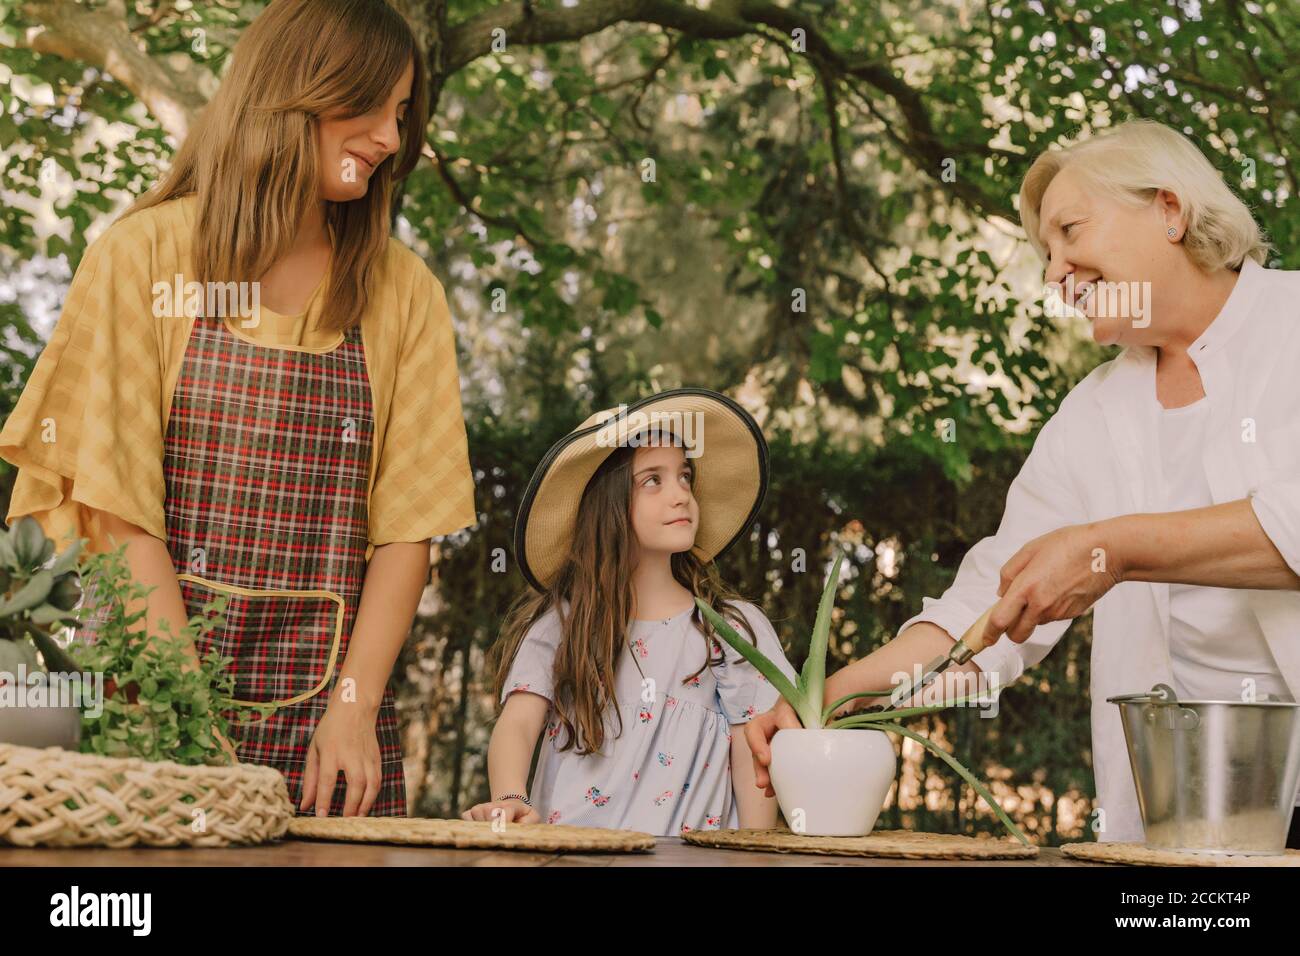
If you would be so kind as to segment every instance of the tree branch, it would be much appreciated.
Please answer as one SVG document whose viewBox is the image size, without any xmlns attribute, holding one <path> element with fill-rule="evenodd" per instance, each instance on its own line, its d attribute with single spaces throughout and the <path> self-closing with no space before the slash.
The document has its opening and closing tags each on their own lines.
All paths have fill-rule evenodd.
<svg viewBox="0 0 1300 956">
<path fill-rule="evenodd" d="M 534 248 L 541 248 L 543 243 L 530 235 L 516 218 L 504 215 L 496 215 L 484 212 L 480 207 L 477 196 L 469 193 L 452 174 L 445 157 L 427 142 L 422 149 L 422 154 L 431 160 L 440 178 L 458 204 L 467 211 L 486 224 L 499 226 L 513 230 Z"/>
<path fill-rule="evenodd" d="M 862 80 L 894 101 L 908 131 L 899 140 L 908 156 L 926 176 L 937 177 L 946 158 L 971 152 L 989 156 L 993 151 L 985 144 L 944 143 L 938 135 L 921 91 L 912 87 L 887 64 L 840 52 L 822 36 L 814 20 L 800 12 L 763 0 L 725 0 L 704 11 L 675 0 L 590 0 L 576 7 L 538 10 L 523 2 L 507 2 L 482 12 L 449 28 L 446 40 L 446 68 L 450 74 L 492 51 L 493 35 L 500 29 L 507 45 L 537 45 L 576 40 L 622 22 L 654 24 L 700 39 L 732 39 L 754 33 L 773 40 L 761 27 L 773 28 L 788 37 L 797 29 L 804 31 L 807 55 L 819 73 Z M 1015 214 L 1008 198 L 988 195 L 971 182 L 952 184 L 955 194 L 985 215 L 996 215 L 1015 221 Z"/>
<path fill-rule="evenodd" d="M 653 23 L 697 37 L 718 39 L 739 37 L 751 32 L 752 26 L 743 19 L 693 8 L 675 0 L 590 0 L 572 8 L 536 9 L 529 4 L 515 0 L 484 11 L 450 28 L 445 42 L 447 73 L 454 73 L 472 61 L 491 52 L 495 31 L 502 30 L 506 44 L 523 46 L 575 41 L 622 22 Z"/>
<path fill-rule="evenodd" d="M 16 44 L 42 54 L 85 63 L 108 73 L 136 96 L 165 130 L 178 142 L 183 140 L 193 119 L 207 100 L 193 74 L 168 68 L 148 54 L 129 30 L 121 6 L 92 7 L 67 0 L 22 3 L 22 16 L 40 25 L 18 30 Z"/>
</svg>

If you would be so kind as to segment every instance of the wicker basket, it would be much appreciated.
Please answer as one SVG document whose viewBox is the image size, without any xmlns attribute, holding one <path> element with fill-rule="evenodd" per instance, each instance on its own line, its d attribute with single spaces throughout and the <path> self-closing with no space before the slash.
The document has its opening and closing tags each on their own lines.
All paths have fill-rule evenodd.
<svg viewBox="0 0 1300 956">
<path fill-rule="evenodd" d="M 231 767 L 195 766 L 75 753 L 57 748 L 38 749 L 0 743 L 0 843 L 20 846 L 77 847 L 82 846 L 217 847 L 265 842 L 283 836 L 294 813 L 283 776 L 273 768 L 244 764 Z"/>
</svg>

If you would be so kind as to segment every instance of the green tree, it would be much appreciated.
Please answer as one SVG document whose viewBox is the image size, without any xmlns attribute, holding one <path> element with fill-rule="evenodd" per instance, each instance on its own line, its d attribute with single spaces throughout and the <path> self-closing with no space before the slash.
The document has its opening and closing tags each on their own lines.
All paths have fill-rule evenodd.
<svg viewBox="0 0 1300 956">
<path fill-rule="evenodd" d="M 1192 137 L 1249 204 L 1280 250 L 1275 264 L 1296 268 L 1297 8 L 1286 0 L 952 2 L 919 8 L 899 3 L 715 0 L 707 10 L 682 0 L 397 1 L 427 50 L 433 115 L 425 136 L 425 161 L 407 181 L 396 216 L 397 234 L 423 252 L 447 284 L 459 325 L 466 406 L 480 491 L 480 525 L 438 543 L 438 612 L 421 619 L 401 663 L 421 810 L 447 813 L 483 792 L 482 754 L 491 707 L 481 688 L 480 661 L 520 576 L 492 572 L 494 555 L 509 553 L 514 504 L 545 447 L 592 411 L 678 384 L 702 384 L 739 395 L 759 414 L 774 448 L 770 500 L 748 544 L 723 560 L 724 573 L 766 606 L 798 662 L 829 553 L 845 547 L 858 573 L 843 596 L 841 663 L 885 641 L 926 595 L 941 592 L 967 547 L 995 528 L 1005 491 L 1039 422 L 1104 353 L 1041 314 L 1041 272 L 1017 225 L 1015 193 L 1032 157 L 1066 138 L 1140 115 L 1169 123 Z M 66 276 L 102 223 L 154 181 L 217 83 L 235 40 L 263 3 L 0 0 L 0 193 L 0 260 Z M 1045 840 L 1058 840 L 1059 794 L 1087 790 L 1087 628 L 1080 626 L 1006 701 L 1000 721 L 957 722 L 942 732 L 965 735 L 984 762 L 1050 802 L 1020 805 L 1016 818 Z M 41 337 L 20 301 L 6 308 L 6 402 L 12 402 Z M 939 812 L 920 808 L 910 822 L 951 830 L 985 826 L 953 793 Z M 791 549 L 803 548 L 808 572 L 792 571 Z"/>
</svg>

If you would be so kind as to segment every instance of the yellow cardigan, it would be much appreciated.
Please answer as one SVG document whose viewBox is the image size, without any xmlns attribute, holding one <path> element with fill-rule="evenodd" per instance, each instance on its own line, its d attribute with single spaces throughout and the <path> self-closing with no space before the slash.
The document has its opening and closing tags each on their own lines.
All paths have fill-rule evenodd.
<svg viewBox="0 0 1300 956">
<path fill-rule="evenodd" d="M 163 447 L 173 392 L 194 321 L 193 317 L 154 317 L 154 292 L 157 282 L 175 288 L 177 276 L 193 277 L 189 257 L 195 212 L 193 196 L 171 200 L 114 223 L 88 248 L 74 276 L 60 318 L 14 410 L 0 432 L 0 456 L 19 468 L 7 520 L 30 514 L 61 545 L 68 535 L 89 538 L 92 551 L 109 547 L 84 505 L 111 513 L 165 541 Z M 369 495 L 369 557 L 376 545 L 446 534 L 475 524 L 474 481 L 469 459 L 452 323 L 442 285 L 414 252 L 390 237 L 361 329 L 374 404 L 375 428 Z M 231 333 L 268 347 L 329 351 L 342 340 L 342 333 L 320 328 L 328 275 L 301 316 L 284 316 L 262 307 L 260 324 L 245 328 L 237 316 L 226 321 Z"/>
</svg>

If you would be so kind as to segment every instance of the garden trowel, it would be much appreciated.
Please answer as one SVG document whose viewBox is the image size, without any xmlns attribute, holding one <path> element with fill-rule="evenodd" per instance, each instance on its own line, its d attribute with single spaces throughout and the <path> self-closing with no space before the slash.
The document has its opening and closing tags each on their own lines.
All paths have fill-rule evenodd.
<svg viewBox="0 0 1300 956">
<path fill-rule="evenodd" d="M 914 682 L 904 681 L 891 695 L 888 702 L 880 707 L 880 711 L 887 711 L 907 700 L 928 685 L 952 664 L 964 664 L 976 653 L 984 648 L 984 631 L 993 608 L 986 610 L 954 645 L 944 654 L 937 657 L 928 663 L 918 680 Z"/>
</svg>

